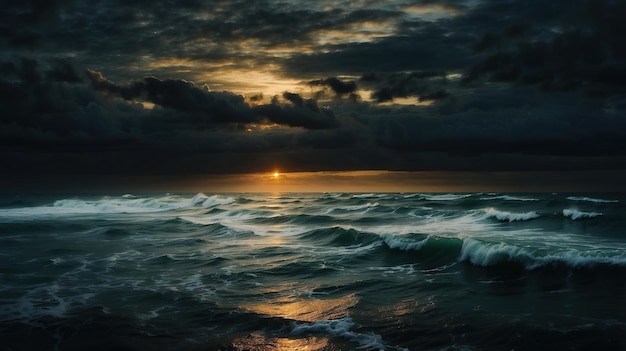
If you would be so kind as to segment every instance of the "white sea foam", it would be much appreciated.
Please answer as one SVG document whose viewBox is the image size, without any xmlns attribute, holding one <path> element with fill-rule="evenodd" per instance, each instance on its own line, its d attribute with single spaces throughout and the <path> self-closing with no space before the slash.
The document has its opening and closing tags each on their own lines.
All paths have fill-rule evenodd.
<svg viewBox="0 0 626 351">
<path fill-rule="evenodd" d="M 313 323 L 293 323 L 293 328 L 291 333 L 294 335 L 299 335 L 312 332 L 315 333 L 325 333 L 344 338 L 359 344 L 361 349 L 374 350 L 384 350 L 388 348 L 383 342 L 381 336 L 373 333 L 362 334 L 349 330 L 355 325 L 350 317 L 344 317 L 344 318 L 332 320 L 320 320 Z"/>
<path fill-rule="evenodd" d="M 484 210 L 487 217 L 492 217 L 497 219 L 501 221 L 507 221 L 511 222 L 516 221 L 521 221 L 533 219 L 539 217 L 539 215 L 537 212 L 533 211 L 521 213 L 516 213 L 512 212 L 502 211 L 492 208 L 488 208 Z"/>
<path fill-rule="evenodd" d="M 626 255 L 623 251 L 615 250 L 612 251 L 605 249 L 601 251 L 597 250 L 580 251 L 578 250 L 569 250 L 544 256 L 537 259 L 535 265 L 528 268 L 534 268 L 553 262 L 561 262 L 573 267 L 587 267 L 599 264 L 602 264 L 618 266 L 626 266 Z"/>
<path fill-rule="evenodd" d="M 484 221 L 485 213 L 481 210 L 467 210 L 460 216 L 453 212 L 445 212 L 429 214 L 417 216 L 420 220 L 407 227 L 405 232 L 413 232 L 428 233 L 440 236 L 455 236 L 461 233 L 466 233 L 485 232 L 491 230 L 495 224 Z M 403 228 L 400 226 L 391 224 L 390 228 Z"/>
<path fill-rule="evenodd" d="M 90 214 L 143 213 L 156 212 L 181 208 L 185 205 L 179 201 L 174 201 L 167 199 L 139 198 L 104 197 L 105 198 L 94 200 L 70 199 L 63 199 L 55 201 L 52 205 L 4 209 L 0 209 L 0 218 L 5 219 L 35 219 L 45 217 Z"/>
<path fill-rule="evenodd" d="M 352 198 L 362 198 L 379 197 L 376 194 L 372 193 L 368 193 L 364 194 L 358 194 L 352 195 Z"/>
<path fill-rule="evenodd" d="M 571 249 L 549 253 L 545 253 L 533 252 L 528 249 L 505 243 L 489 243 L 469 238 L 466 238 L 463 242 L 460 259 L 468 261 L 477 266 L 492 266 L 504 261 L 514 261 L 522 263 L 526 269 L 531 270 L 551 264 L 560 263 L 572 267 L 577 267 L 592 266 L 598 264 L 602 264 L 626 266 L 626 255 L 623 251 L 602 249 L 575 250 Z M 558 250 L 558 247 L 551 250 Z"/>
<path fill-rule="evenodd" d="M 505 195 L 499 195 L 497 196 L 493 196 L 481 197 L 480 200 L 496 200 L 515 201 L 539 201 L 539 199 L 534 198 L 517 196 Z"/>
<path fill-rule="evenodd" d="M 461 260 L 467 260 L 476 265 L 481 266 L 491 266 L 502 261 L 510 261 L 514 259 L 520 261 L 530 264 L 534 261 L 532 255 L 523 248 L 503 243 L 494 244 L 490 243 L 485 243 L 474 239 L 466 238 L 463 242 L 461 253 Z"/>
<path fill-rule="evenodd" d="M 596 198 L 586 197 L 577 197 L 571 196 L 566 198 L 568 199 L 566 200 L 577 201 L 582 201 L 598 203 L 616 203 L 620 201 L 618 200 L 613 200 Z"/>
<path fill-rule="evenodd" d="M 365 210 L 360 213 L 363 214 L 367 212 L 371 209 L 379 206 L 379 202 L 373 202 L 375 203 L 368 202 L 368 203 L 360 205 L 355 205 L 341 206 L 328 208 L 325 212 L 325 214 L 330 214 L 336 212 L 337 210 L 350 211 L 354 211 Z"/>
<path fill-rule="evenodd" d="M 565 217 L 568 217 L 574 220 L 585 218 L 594 218 L 600 216 L 602 216 L 602 213 L 596 212 L 584 212 L 573 209 L 564 209 L 562 212 Z"/>
<path fill-rule="evenodd" d="M 471 194 L 435 194 L 437 195 L 429 194 L 422 194 L 423 198 L 430 201 L 450 201 L 459 200 L 467 198 L 471 196 Z"/>
<path fill-rule="evenodd" d="M 399 249 L 404 251 L 413 250 L 419 250 L 427 244 L 429 237 L 426 238 L 420 241 L 409 240 L 402 236 L 394 235 L 390 235 L 386 234 L 381 236 L 389 248 L 394 249 Z"/>
<path fill-rule="evenodd" d="M 200 205 L 207 208 L 221 205 L 225 205 L 234 203 L 235 201 L 233 198 L 224 196 L 216 195 L 208 196 L 203 193 L 197 193 L 191 200 L 191 205 L 196 206 Z"/>
<path fill-rule="evenodd" d="M 53 207 L 63 208 L 73 212 L 82 213 L 123 213 L 146 212 L 159 211 L 180 208 L 180 204 L 164 202 L 157 199 L 144 199 L 128 198 L 124 199 L 106 198 L 99 200 L 91 201 L 76 199 L 68 199 L 58 200 L 54 202 Z"/>
</svg>

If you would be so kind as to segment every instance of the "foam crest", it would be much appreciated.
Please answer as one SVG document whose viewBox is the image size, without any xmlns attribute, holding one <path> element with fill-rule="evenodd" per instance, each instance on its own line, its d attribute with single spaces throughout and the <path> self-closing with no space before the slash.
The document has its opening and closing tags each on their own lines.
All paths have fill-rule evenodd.
<svg viewBox="0 0 626 351">
<path fill-rule="evenodd" d="M 186 203 L 181 201 L 169 198 L 149 198 L 127 197 L 105 197 L 97 200 L 69 199 L 63 199 L 54 201 L 51 205 L 3 209 L 0 209 L 0 218 L 7 219 L 35 219 L 43 217 L 58 216 L 89 214 L 108 214 L 131 213 L 145 213 L 172 210 L 186 207 Z"/>
<path fill-rule="evenodd" d="M 360 205 L 352 205 L 333 207 L 330 208 L 325 211 L 325 214 L 330 214 L 334 213 L 338 211 L 351 211 L 349 212 L 364 210 L 364 211 L 360 213 L 363 214 L 367 212 L 371 209 L 379 206 L 379 202 L 368 202 L 368 203 Z"/>
<path fill-rule="evenodd" d="M 596 218 L 594 217 L 602 216 L 602 213 L 596 212 L 584 212 L 573 209 L 564 209 L 562 212 L 565 217 L 569 217 L 573 220 L 588 218 Z"/>
<path fill-rule="evenodd" d="M 181 208 L 182 204 L 171 201 L 162 201 L 158 199 L 146 198 L 112 198 L 106 197 L 102 199 L 93 201 L 77 199 L 64 199 L 55 201 L 52 207 L 61 208 L 77 213 L 122 213 L 147 212 L 167 210 Z"/>
<path fill-rule="evenodd" d="M 525 269 L 530 270 L 553 264 L 561 264 L 573 268 L 590 267 L 598 265 L 626 266 L 626 254 L 618 250 L 611 251 L 606 249 L 600 250 L 596 249 L 592 250 L 569 250 L 547 254 L 542 254 L 520 247 L 504 243 L 488 243 L 473 239 L 467 238 L 463 241 L 460 260 L 464 261 L 468 261 L 474 265 L 486 267 L 496 265 L 505 262 L 514 262 L 521 263 Z"/>
<path fill-rule="evenodd" d="M 379 197 L 376 194 L 372 193 L 367 193 L 363 194 L 356 194 L 352 195 L 352 198 L 364 198 Z"/>
<path fill-rule="evenodd" d="M 501 221 L 507 221 L 511 222 L 516 221 L 523 221 L 533 219 L 539 217 L 539 215 L 537 212 L 533 211 L 521 213 L 516 213 L 512 212 L 502 211 L 492 208 L 488 208 L 484 210 L 488 218 L 495 218 Z"/>
<path fill-rule="evenodd" d="M 477 240 L 466 238 L 463 242 L 461 250 L 461 260 L 466 260 L 477 266 L 492 266 L 498 263 L 506 261 L 519 261 L 526 264 L 531 265 L 534 263 L 534 259 L 530 253 L 524 249 L 519 247 L 502 243 L 495 244 L 491 243 L 485 243 Z"/>
<path fill-rule="evenodd" d="M 383 240 L 388 247 L 392 249 L 397 249 L 405 251 L 414 250 L 416 251 L 421 249 L 427 244 L 430 237 L 430 235 L 424 239 L 420 241 L 411 240 L 406 238 L 406 237 L 394 235 L 382 235 Z"/>
<path fill-rule="evenodd" d="M 233 198 L 224 196 L 216 195 L 208 196 L 203 193 L 197 193 L 191 200 L 191 205 L 196 206 L 200 205 L 207 208 L 221 205 L 225 205 L 234 203 L 235 201 Z"/>
<path fill-rule="evenodd" d="M 616 203 L 620 201 L 618 200 L 613 200 L 596 198 L 588 197 L 577 197 L 571 196 L 566 198 L 568 199 L 566 200 L 577 201 L 589 202 L 600 203 Z"/>
<path fill-rule="evenodd" d="M 499 195 L 497 196 L 493 196 L 481 197 L 480 200 L 496 200 L 515 201 L 539 201 L 539 199 L 534 198 L 517 196 L 505 195 Z"/>
<path fill-rule="evenodd" d="M 574 268 L 589 267 L 597 265 L 605 265 L 626 267 L 626 253 L 616 250 L 612 252 L 608 250 L 598 251 L 585 251 L 569 250 L 567 251 L 549 255 L 539 258 L 535 264 L 528 268 L 536 268 L 551 263 L 560 262 Z"/>
<path fill-rule="evenodd" d="M 471 196 L 471 194 L 440 194 L 432 195 L 428 194 L 430 195 L 422 195 L 425 200 L 434 201 L 452 201 L 459 200 L 467 198 Z"/>
<path fill-rule="evenodd" d="M 384 350 L 388 348 L 383 342 L 381 336 L 373 333 L 362 334 L 350 330 L 354 325 L 354 323 L 350 317 L 343 317 L 345 318 L 330 320 L 320 320 L 313 323 L 293 323 L 293 328 L 291 333 L 294 335 L 300 335 L 308 333 L 325 333 L 344 338 L 351 341 L 356 342 L 360 345 L 358 348 L 370 350 Z"/>
</svg>

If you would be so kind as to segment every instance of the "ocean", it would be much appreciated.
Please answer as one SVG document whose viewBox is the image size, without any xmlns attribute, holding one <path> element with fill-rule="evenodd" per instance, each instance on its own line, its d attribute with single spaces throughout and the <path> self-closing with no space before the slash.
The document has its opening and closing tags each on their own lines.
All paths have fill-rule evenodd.
<svg viewBox="0 0 626 351">
<path fill-rule="evenodd" d="M 5 195 L 0 197 L 0 350 L 470 350 L 626 350 L 626 194 L 506 193 L 200 193 L 196 194 L 42 195 Z"/>
</svg>

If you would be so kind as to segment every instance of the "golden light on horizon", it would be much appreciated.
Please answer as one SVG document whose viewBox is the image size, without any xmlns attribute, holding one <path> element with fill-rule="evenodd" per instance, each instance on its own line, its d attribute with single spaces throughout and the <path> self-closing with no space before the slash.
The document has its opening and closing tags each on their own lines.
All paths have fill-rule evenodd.
<svg viewBox="0 0 626 351">
<path fill-rule="evenodd" d="M 278 171 L 274 171 L 273 174 L 273 178 L 276 179 L 280 176 L 280 173 Z"/>
</svg>

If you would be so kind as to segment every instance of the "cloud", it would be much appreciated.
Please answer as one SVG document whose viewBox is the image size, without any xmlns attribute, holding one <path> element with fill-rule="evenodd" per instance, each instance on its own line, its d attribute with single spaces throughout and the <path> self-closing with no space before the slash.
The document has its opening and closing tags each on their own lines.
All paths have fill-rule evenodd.
<svg viewBox="0 0 626 351">
<path fill-rule="evenodd" d="M 314 100 L 310 99 L 303 100 L 298 94 L 286 93 L 285 95 L 290 101 L 295 103 L 291 106 L 284 106 L 276 103 L 254 106 L 253 110 L 257 116 L 266 119 L 271 122 L 294 127 L 303 127 L 309 129 L 327 129 L 336 127 L 340 124 L 331 110 L 324 108 L 319 108 Z"/>
<path fill-rule="evenodd" d="M 485 88 L 471 95 L 458 98 L 427 107 L 395 109 L 388 108 L 370 109 L 370 114 L 358 116 L 360 121 L 367 124 L 372 132 L 374 142 L 381 147 L 411 154 L 442 153 L 476 160 L 475 167 L 488 167 L 479 160 L 484 155 L 495 154 L 508 155 L 509 161 L 498 163 L 499 167 L 515 163 L 516 159 L 538 156 L 537 161 L 546 157 L 566 157 L 626 156 L 626 123 L 618 113 L 585 105 L 574 97 L 561 97 L 561 101 L 545 101 L 535 95 L 530 88 L 517 88 L 514 95 L 511 91 Z M 614 167 L 614 164 L 607 163 L 605 167 Z M 553 166 L 560 162 L 553 159 Z"/>
<path fill-rule="evenodd" d="M 97 71 L 87 70 L 84 78 L 76 79 L 74 66 L 68 61 L 41 61 L 24 58 L 1 63 L 0 68 L 6 73 L 0 80 L 0 107 L 4 112 L 0 117 L 0 151 L 6 175 L 39 173 L 56 174 L 84 173 L 89 174 L 134 174 L 194 172 L 220 172 L 260 170 L 262 166 L 258 163 L 278 151 L 346 147 L 354 142 L 347 130 L 333 132 L 342 125 L 329 109 L 320 107 L 313 99 L 306 99 L 297 94 L 284 93 L 285 102 L 278 98 L 270 104 L 248 105 L 240 95 L 227 92 L 211 92 L 190 82 L 181 80 L 161 80 L 151 77 L 136 80 L 120 85 L 113 82 Z M 143 106 L 147 101 L 156 105 L 149 110 Z"/>
<path fill-rule="evenodd" d="M 334 46 L 332 51 L 296 54 L 284 59 L 283 64 L 288 71 L 295 75 L 307 77 L 309 76 L 349 74 L 359 75 L 365 72 L 389 72 L 423 70 L 447 70 L 462 67 L 469 63 L 470 51 L 464 45 L 473 38 L 463 33 L 448 34 L 451 29 L 433 24 L 417 32 L 408 32 L 402 35 L 388 37 L 367 43 L 355 43 L 343 44 Z"/>
<path fill-rule="evenodd" d="M 0 81 L 0 107 L 4 112 L 0 117 L 0 153 L 12 150 L 30 150 L 34 152 L 62 151 L 72 153 L 87 149 L 95 152 L 126 150 L 130 153 L 142 153 L 151 148 L 160 152 L 171 152 L 178 150 L 189 152 L 218 152 L 222 151 L 255 152 L 272 150 L 279 145 L 303 146 L 289 135 L 299 131 L 289 131 L 290 127 L 300 127 L 301 131 L 337 128 L 340 124 L 331 111 L 320 107 L 311 99 L 304 99 L 293 93 L 293 100 L 302 104 L 287 104 L 279 102 L 263 105 L 247 105 L 242 96 L 228 92 L 211 92 L 184 80 L 159 80 L 152 77 L 136 80 L 124 85 L 115 84 L 97 71 L 87 70 L 84 79 L 76 76 L 72 63 L 57 60 L 46 62 L 24 58 L 0 64 L 0 68 L 6 73 Z M 246 133 L 246 123 L 264 126 L 254 133 Z M 154 109 L 143 108 L 146 101 L 157 105 Z M 314 133 L 308 140 L 317 145 Z"/>
<path fill-rule="evenodd" d="M 626 50 L 621 43 L 621 33 L 626 31 L 623 16 L 626 11 L 626 3 L 611 1 L 584 1 L 569 9 L 569 22 L 561 29 L 548 36 L 544 33 L 535 34 L 533 29 L 511 27 L 501 32 L 487 32 L 474 48 L 482 57 L 470 67 L 466 75 L 466 82 L 474 82 L 481 79 L 492 81 L 509 82 L 521 85 L 535 85 L 547 91 L 580 91 L 589 96 L 602 97 L 626 93 Z"/>
<path fill-rule="evenodd" d="M 114 84 L 98 72 L 87 69 L 86 73 L 94 88 L 109 94 L 117 95 L 127 100 L 145 100 L 165 108 L 185 113 L 191 116 L 195 124 L 212 123 L 260 123 L 266 120 L 270 122 L 295 127 L 302 127 L 312 129 L 322 129 L 335 127 L 339 124 L 331 110 L 318 107 L 314 100 L 305 100 L 296 94 L 286 92 L 282 95 L 294 105 L 280 105 L 277 101 L 270 104 L 250 106 L 246 103 L 243 96 L 228 92 L 215 92 L 204 89 L 191 82 L 171 79 L 162 80 L 152 77 L 141 79 L 124 86 Z"/>
<path fill-rule="evenodd" d="M 416 101 L 437 100 L 444 99 L 452 95 L 446 89 L 451 86 L 444 71 L 415 71 L 417 72 L 382 74 L 366 74 L 361 77 L 364 86 L 374 90 L 370 97 L 379 103 L 389 101 L 399 97 L 404 98 L 412 96 L 417 98 Z"/>
<path fill-rule="evenodd" d="M 386 168 L 393 169 L 560 169 L 624 167 L 626 52 L 622 43 L 624 2 L 608 0 L 497 1 L 429 0 L 416 4 L 405 1 L 362 1 L 359 6 L 339 7 L 333 1 L 289 2 L 227 0 L 210 3 L 192 0 L 167 4 L 162 1 L 116 0 L 40 2 L 10 0 L 0 11 L 0 155 L 11 172 L 45 169 L 98 172 L 221 172 L 261 170 L 269 164 L 279 163 L 297 170 Z"/>
<path fill-rule="evenodd" d="M 329 78 L 309 81 L 308 84 L 311 86 L 326 86 L 330 87 L 337 96 L 341 96 L 345 94 L 349 94 L 355 92 L 357 88 L 357 84 L 353 81 L 349 81 L 345 82 L 335 77 L 331 77 Z"/>
</svg>

